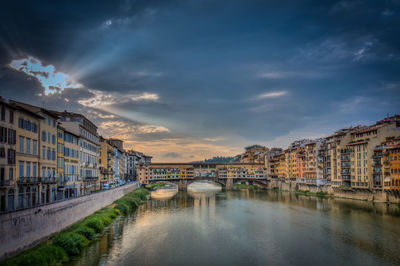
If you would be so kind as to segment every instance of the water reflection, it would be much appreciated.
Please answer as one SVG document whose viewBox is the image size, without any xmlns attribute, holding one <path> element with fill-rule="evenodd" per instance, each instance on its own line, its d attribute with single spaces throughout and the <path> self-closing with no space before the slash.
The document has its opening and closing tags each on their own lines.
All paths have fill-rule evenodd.
<svg viewBox="0 0 400 266">
<path fill-rule="evenodd" d="M 150 195 L 152 199 L 162 200 L 166 200 L 171 198 L 175 196 L 178 192 L 178 185 L 166 182 L 165 181 L 165 185 L 156 189 L 157 190 L 152 191 Z"/>
<path fill-rule="evenodd" d="M 151 200 L 141 206 L 135 214 L 114 222 L 102 238 L 85 250 L 81 257 L 72 262 L 73 265 L 202 265 L 265 265 L 312 264 L 381 265 L 400 264 L 400 256 L 398 250 L 400 243 L 400 211 L 397 206 L 341 199 L 309 197 L 286 192 L 268 191 L 252 191 L 197 191 L 179 192 L 173 199 L 163 200 Z"/>
</svg>

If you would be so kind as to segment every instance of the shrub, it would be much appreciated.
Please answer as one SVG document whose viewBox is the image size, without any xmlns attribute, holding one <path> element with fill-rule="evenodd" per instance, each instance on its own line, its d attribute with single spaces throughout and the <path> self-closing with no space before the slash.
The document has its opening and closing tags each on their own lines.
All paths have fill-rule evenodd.
<svg viewBox="0 0 400 266">
<path fill-rule="evenodd" d="M 88 240 L 83 236 L 77 233 L 69 232 L 71 233 L 63 233 L 55 236 L 53 240 L 54 245 L 56 245 L 64 249 L 65 251 L 68 255 L 76 255 L 80 254 L 81 250 L 88 244 Z"/>
<path fill-rule="evenodd" d="M 117 203 L 117 204 L 115 208 L 119 210 L 122 214 L 126 215 L 127 214 L 129 210 L 129 206 L 122 202 L 121 202 Z"/>
<path fill-rule="evenodd" d="M 87 226 L 83 226 L 83 225 L 79 227 L 75 232 L 79 234 L 84 236 L 85 237 L 89 240 L 95 239 L 96 233 L 94 229 Z"/>
<path fill-rule="evenodd" d="M 60 247 L 50 244 L 44 244 L 37 248 L 26 251 L 22 253 L 16 257 L 1 263 L 1 265 L 36 265 L 40 266 L 43 265 L 52 265 L 59 264 L 68 260 L 68 257 L 65 251 Z"/>
<path fill-rule="evenodd" d="M 102 221 L 97 217 L 90 217 L 90 218 L 86 220 L 86 226 L 90 227 L 91 228 L 97 233 L 101 233 L 104 228 L 104 225 Z"/>
<path fill-rule="evenodd" d="M 118 216 L 122 214 L 121 213 L 120 210 L 119 210 L 115 208 L 113 209 L 114 213 Z"/>
</svg>

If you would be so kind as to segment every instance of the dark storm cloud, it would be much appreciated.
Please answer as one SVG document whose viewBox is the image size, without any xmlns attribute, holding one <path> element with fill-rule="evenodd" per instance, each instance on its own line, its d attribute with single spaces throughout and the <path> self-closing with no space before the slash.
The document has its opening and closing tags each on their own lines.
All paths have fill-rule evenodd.
<svg viewBox="0 0 400 266">
<path fill-rule="evenodd" d="M 183 135 L 195 138 L 224 138 L 218 142 L 226 145 L 240 145 L 244 142 L 269 142 L 283 135 L 290 139 L 294 132 L 314 132 L 322 134 L 357 121 L 372 122 L 389 113 L 399 112 L 400 88 L 400 1 L 183 1 L 124 1 L 44 1 L 8 2 L 0 11 L 0 85 L 3 96 L 65 108 L 100 110 L 106 102 L 107 112 L 142 125 L 159 125 L 170 130 L 152 135 L 152 139 Z M 45 65 L 53 65 L 58 72 L 66 73 L 85 87 L 78 89 L 67 89 L 56 95 L 38 96 L 43 90 L 36 79 L 10 69 L 7 65 L 14 59 L 26 58 L 30 56 L 38 59 Z M 151 94 L 158 100 L 136 101 L 126 99 Z"/>
</svg>

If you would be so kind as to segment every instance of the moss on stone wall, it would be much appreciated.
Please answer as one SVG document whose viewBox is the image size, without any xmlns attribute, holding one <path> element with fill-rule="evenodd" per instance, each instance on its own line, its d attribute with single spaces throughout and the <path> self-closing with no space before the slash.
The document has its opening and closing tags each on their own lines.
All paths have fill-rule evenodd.
<svg viewBox="0 0 400 266">
<path fill-rule="evenodd" d="M 56 234 L 49 240 L 32 249 L 27 250 L 16 256 L 0 263 L 0 266 L 7 265 L 33 265 L 38 266 L 59 265 L 69 260 L 70 256 L 79 255 L 82 251 L 96 236 L 104 231 L 104 228 L 111 224 L 113 220 L 121 214 L 125 215 L 135 210 L 147 198 L 148 190 L 142 188 L 138 188 L 116 201 L 111 205 L 102 209 L 87 217 L 81 221 Z"/>
</svg>

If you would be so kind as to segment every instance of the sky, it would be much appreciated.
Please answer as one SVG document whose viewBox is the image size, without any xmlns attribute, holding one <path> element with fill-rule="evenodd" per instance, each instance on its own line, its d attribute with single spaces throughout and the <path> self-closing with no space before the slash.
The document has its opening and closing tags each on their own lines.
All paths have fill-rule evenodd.
<svg viewBox="0 0 400 266">
<path fill-rule="evenodd" d="M 282 147 L 297 139 L 324 137 L 342 128 L 362 124 L 369 125 L 387 116 L 400 113 L 400 1 L 317 1 L 271 1 L 221 0 L 215 1 L 191 0 L 185 1 L 151 0 L 39 1 L 10 1 L 3 3 L 0 12 L 0 95 L 5 98 L 21 101 L 61 111 L 66 110 L 82 113 L 97 125 L 101 136 L 123 139 L 125 148 L 131 148 L 153 156 L 155 162 L 185 162 L 220 156 L 233 156 L 242 152 L 245 146 L 253 144 Z"/>
</svg>

